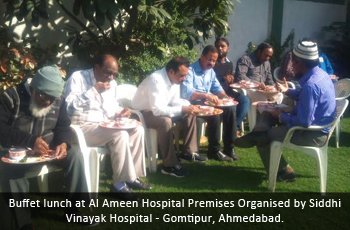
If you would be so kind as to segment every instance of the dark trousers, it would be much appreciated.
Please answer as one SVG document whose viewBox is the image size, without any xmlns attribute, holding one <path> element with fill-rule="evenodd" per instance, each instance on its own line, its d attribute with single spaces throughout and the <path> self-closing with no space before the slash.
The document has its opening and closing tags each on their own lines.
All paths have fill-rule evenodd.
<svg viewBox="0 0 350 230">
<path fill-rule="evenodd" d="M 255 129 L 258 129 L 259 131 L 266 130 L 268 133 L 265 140 L 264 139 L 260 139 L 257 145 L 258 152 L 268 174 L 269 173 L 270 155 L 270 146 L 272 141 L 276 141 L 283 142 L 284 139 L 288 131 L 288 127 L 284 125 L 278 123 L 277 119 L 273 118 L 269 113 L 265 112 L 259 116 Z M 296 130 L 294 134 L 291 139 L 291 143 L 298 145 L 319 147 L 323 145 L 327 139 L 328 134 L 318 131 L 312 131 Z M 279 172 L 284 170 L 288 164 L 282 154 L 278 170 Z M 280 126 L 273 127 L 278 124 Z"/>
<path fill-rule="evenodd" d="M 152 128 L 157 130 L 158 134 L 158 141 L 162 155 L 163 159 L 163 165 L 166 167 L 173 167 L 179 163 L 178 159 L 176 155 L 174 146 L 173 142 L 174 140 L 174 136 L 172 130 L 173 122 L 180 121 L 182 122 L 183 132 L 183 147 L 182 151 L 184 154 L 189 153 L 198 152 L 197 142 L 196 144 L 197 136 L 196 121 L 196 117 L 191 115 L 184 115 L 180 117 L 171 118 L 166 116 L 154 116 L 152 111 L 148 110 L 145 110 L 140 112 L 143 114 L 144 118 L 147 128 Z"/>
<path fill-rule="evenodd" d="M 232 90 L 232 88 L 228 88 L 230 89 L 225 90 L 226 94 L 234 99 L 240 103 L 236 106 L 236 121 L 237 129 L 240 130 L 240 126 L 244 119 L 247 114 L 250 104 L 250 99 L 246 96 L 237 92 Z"/>
<path fill-rule="evenodd" d="M 197 127 L 200 129 L 203 123 L 207 121 L 208 133 L 208 154 L 212 154 L 217 152 L 221 150 L 220 143 L 220 132 L 221 120 L 223 123 L 223 133 L 224 153 L 230 153 L 234 147 L 233 141 L 236 137 L 236 133 L 237 129 L 235 115 L 235 107 L 224 107 L 223 110 L 223 114 L 214 116 L 200 117 L 197 118 Z"/>
<path fill-rule="evenodd" d="M 67 158 L 60 160 L 51 162 L 50 164 L 54 164 L 62 167 L 65 173 L 65 186 L 67 194 L 67 199 L 71 201 L 73 206 L 78 200 L 85 200 L 85 202 L 89 202 L 89 198 L 87 194 L 87 188 L 84 169 L 83 158 L 79 146 L 73 145 L 68 151 Z M 7 202 L 11 199 L 15 199 L 17 201 L 21 201 L 28 198 L 28 196 L 25 192 L 15 193 L 12 191 L 16 188 L 21 188 L 25 191 L 29 191 L 29 183 L 25 176 L 25 172 L 34 165 L 16 165 L 1 163 L 0 167 L 1 183 L 1 191 L 7 194 L 6 200 Z M 10 208 L 16 222 L 17 227 L 20 228 L 25 225 L 31 223 L 31 219 L 30 208 L 14 207 L 15 208 Z M 74 212 L 76 208 L 68 209 L 65 212 Z"/>
</svg>

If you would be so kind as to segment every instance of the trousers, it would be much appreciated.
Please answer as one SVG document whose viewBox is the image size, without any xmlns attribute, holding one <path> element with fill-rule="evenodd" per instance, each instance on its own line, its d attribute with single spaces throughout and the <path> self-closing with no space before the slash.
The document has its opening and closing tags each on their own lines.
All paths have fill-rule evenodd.
<svg viewBox="0 0 350 230">
<path fill-rule="evenodd" d="M 129 181 L 133 181 L 140 177 L 146 177 L 144 146 L 144 130 L 142 126 L 138 126 L 134 129 L 128 130 L 121 130 L 109 129 L 101 127 L 97 124 L 93 123 L 82 124 L 81 128 L 84 134 L 88 146 L 104 146 L 108 148 L 110 154 L 113 173 L 113 184 Z"/>
<path fill-rule="evenodd" d="M 267 130 L 267 135 L 265 141 L 262 137 L 257 144 L 257 148 L 261 159 L 265 168 L 265 169 L 269 174 L 270 154 L 270 145 L 272 141 L 276 141 L 283 142 L 289 128 L 285 125 L 280 124 L 277 119 L 273 117 L 267 112 L 263 112 L 259 117 L 256 125 L 254 129 L 257 130 Z M 327 134 L 319 131 L 315 131 L 297 130 L 292 137 L 291 140 L 292 143 L 297 145 L 310 146 L 318 147 L 323 145 L 327 139 Z M 282 154 L 279 166 L 278 171 L 282 171 L 288 164 Z"/>
<path fill-rule="evenodd" d="M 84 174 L 84 167 L 82 154 L 79 147 L 73 144 L 69 150 L 66 158 L 56 161 L 50 162 L 50 164 L 54 164 L 62 167 L 65 173 L 65 186 L 68 198 L 74 205 L 79 200 L 85 200 L 85 202 L 89 202 L 89 196 L 87 196 L 87 186 Z M 1 191 L 6 193 L 6 201 L 13 199 L 20 201 L 28 198 L 29 187 L 29 183 L 25 176 L 26 171 L 34 165 L 13 165 L 4 163 L 0 163 L 1 187 Z M 17 228 L 20 228 L 25 225 L 31 223 L 31 215 L 30 208 L 22 207 L 14 207 L 10 209 L 15 221 Z"/>
<path fill-rule="evenodd" d="M 196 117 L 191 115 L 184 115 L 180 117 L 176 117 L 172 118 L 165 116 L 154 116 L 151 110 L 145 110 L 141 112 L 144 117 L 147 127 L 148 128 L 152 128 L 157 130 L 158 134 L 158 141 L 162 155 L 163 159 L 163 163 L 164 167 L 173 167 L 179 163 L 178 157 L 176 155 L 174 146 L 173 142 L 174 138 L 172 130 L 173 122 L 181 121 L 183 129 L 183 142 L 182 153 L 189 153 L 198 152 L 197 140 Z"/>
</svg>

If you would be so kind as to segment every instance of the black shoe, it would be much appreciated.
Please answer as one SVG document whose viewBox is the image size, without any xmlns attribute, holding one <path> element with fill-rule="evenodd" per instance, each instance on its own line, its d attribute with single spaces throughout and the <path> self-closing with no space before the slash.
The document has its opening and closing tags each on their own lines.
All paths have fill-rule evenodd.
<svg viewBox="0 0 350 230">
<path fill-rule="evenodd" d="M 181 154 L 179 157 L 180 159 L 192 162 L 196 162 L 203 163 L 208 160 L 208 158 L 204 156 L 201 156 L 197 153 L 191 153 L 187 154 Z"/>
<path fill-rule="evenodd" d="M 224 154 L 220 151 L 217 152 L 213 154 L 208 154 L 208 158 L 211 159 L 217 160 L 219 161 L 223 161 L 232 162 L 233 160 L 232 158 Z"/>
<path fill-rule="evenodd" d="M 278 172 L 277 177 L 277 182 L 295 182 L 296 178 L 296 176 L 294 172 L 294 171 L 290 173 L 289 173 L 282 171 L 283 172 Z"/>
<path fill-rule="evenodd" d="M 112 185 L 110 189 L 110 193 L 111 192 L 115 193 L 116 197 L 117 198 L 122 200 L 133 201 L 137 201 L 139 198 L 136 194 L 132 192 L 132 191 L 127 185 L 125 186 L 120 190 L 118 190 Z"/>
<path fill-rule="evenodd" d="M 93 227 L 98 225 L 99 223 L 94 220 L 94 218 L 90 221 L 89 215 L 86 214 L 82 212 L 78 212 L 74 213 L 65 213 L 65 215 L 64 217 L 66 222 L 68 222 L 68 219 L 69 218 L 72 216 L 73 217 L 82 217 L 77 219 L 88 220 L 88 222 L 69 222 L 70 223 L 76 223 L 82 226 L 87 227 Z"/>
<path fill-rule="evenodd" d="M 181 165 L 177 165 L 173 167 L 164 167 L 163 165 L 162 171 L 161 169 L 162 174 L 174 176 L 180 178 L 184 177 L 189 175 L 189 172 L 185 169 L 180 166 Z"/>
<path fill-rule="evenodd" d="M 245 148 L 249 148 L 253 147 L 259 143 L 268 143 L 269 140 L 267 136 L 267 132 L 265 131 L 253 131 L 249 133 L 248 134 L 234 140 L 234 145 L 238 147 Z"/>
<path fill-rule="evenodd" d="M 225 152 L 225 155 L 229 156 L 231 158 L 235 161 L 239 160 L 239 156 L 236 154 L 234 149 L 231 150 L 227 152 Z"/>
<path fill-rule="evenodd" d="M 130 183 L 131 182 L 126 182 L 127 186 L 132 189 L 135 190 L 150 190 L 153 188 L 149 185 L 144 183 L 138 179 L 137 178 L 134 182 Z"/>
</svg>

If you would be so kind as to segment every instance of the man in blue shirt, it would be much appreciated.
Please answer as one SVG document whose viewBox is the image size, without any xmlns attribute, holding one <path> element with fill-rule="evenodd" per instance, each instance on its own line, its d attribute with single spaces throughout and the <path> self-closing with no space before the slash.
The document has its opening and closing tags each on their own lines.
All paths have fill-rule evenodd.
<svg viewBox="0 0 350 230">
<path fill-rule="evenodd" d="M 213 69 L 218 58 L 218 52 L 215 46 L 209 45 L 204 48 L 204 49 L 199 60 L 191 64 L 188 74 L 185 81 L 181 83 L 181 97 L 190 101 L 194 104 L 200 104 L 207 100 L 214 103 L 218 102 L 219 98 L 224 98 L 228 97 L 216 77 L 216 75 Z M 225 107 L 222 118 L 223 124 L 223 130 L 224 154 L 220 150 L 220 127 L 221 121 L 220 116 L 211 116 L 203 118 L 197 118 L 197 122 L 201 123 L 204 119 L 208 125 L 208 140 L 209 144 L 208 149 L 208 159 L 215 159 L 221 161 L 231 161 L 239 159 L 237 155 L 235 154 L 233 142 L 236 133 L 235 114 L 234 107 Z M 197 127 L 201 126 L 197 123 Z"/>
<path fill-rule="evenodd" d="M 268 173 L 269 171 L 270 144 L 273 140 L 282 142 L 289 128 L 296 126 L 308 127 L 312 125 L 317 126 L 323 126 L 333 121 L 336 116 L 336 106 L 334 86 L 328 74 L 318 67 L 319 61 L 318 49 L 316 43 L 309 41 L 303 41 L 294 48 L 293 53 L 292 60 L 294 72 L 296 73 L 295 77 L 300 76 L 298 80 L 302 88 L 298 90 L 289 89 L 286 83 L 282 84 L 276 83 L 279 90 L 297 102 L 296 106 L 290 111 L 276 110 L 270 113 L 264 112 L 258 120 L 253 132 L 235 141 L 236 145 L 242 147 L 250 147 L 257 145 L 258 151 Z M 320 131 L 296 131 L 292 137 L 291 142 L 298 145 L 315 146 L 321 146 L 326 142 L 330 127 Z M 295 175 L 293 170 L 282 156 L 279 167 L 278 181 L 295 181 Z M 280 126 L 271 128 L 277 124 Z"/>
</svg>

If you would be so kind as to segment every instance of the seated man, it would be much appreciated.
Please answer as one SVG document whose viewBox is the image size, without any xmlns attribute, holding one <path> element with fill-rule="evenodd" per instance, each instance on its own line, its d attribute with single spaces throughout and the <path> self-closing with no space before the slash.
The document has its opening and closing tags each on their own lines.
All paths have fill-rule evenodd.
<svg viewBox="0 0 350 230">
<path fill-rule="evenodd" d="M 83 199 L 74 193 L 87 192 L 86 180 L 84 174 L 83 159 L 79 147 L 75 145 L 70 146 L 70 120 L 66 113 L 66 103 L 61 95 L 63 90 L 64 82 L 61 74 L 57 66 L 47 66 L 38 70 L 34 77 L 26 80 L 21 84 L 11 88 L 2 93 L 0 99 L 0 146 L 8 148 L 12 147 L 29 148 L 34 150 L 37 155 L 48 155 L 50 150 L 55 151 L 55 156 L 58 160 L 54 160 L 49 164 L 56 164 L 62 167 L 65 172 L 65 186 L 68 193 L 68 197 L 75 205 L 75 201 Z M 20 192 L 10 195 L 16 200 L 20 201 L 26 198 L 26 192 L 29 192 L 29 184 L 25 176 L 25 172 L 33 165 L 19 164 L 8 164 L 0 162 L 0 168 L 4 171 L 0 172 L 1 180 L 1 191 L 12 193 L 13 191 Z M 13 211 L 16 223 L 19 229 L 33 229 L 31 222 L 30 209 L 25 207 L 15 207 Z M 70 209 L 66 209 L 66 213 L 78 213 L 75 207 Z"/>
<path fill-rule="evenodd" d="M 198 114 L 199 108 L 191 105 L 188 101 L 181 99 L 179 96 L 180 89 L 179 84 L 184 81 L 188 73 L 189 61 L 181 57 L 177 57 L 169 61 L 165 68 L 156 71 L 146 78 L 139 86 L 135 96 L 132 102 L 132 107 L 141 111 L 144 117 L 147 127 L 157 129 L 158 133 L 158 141 L 163 158 L 163 164 L 162 173 L 178 177 L 184 177 L 189 173 L 180 166 L 174 149 L 172 127 L 173 121 L 182 120 L 184 135 L 184 142 L 182 152 L 180 158 L 191 161 L 192 160 L 203 162 L 207 160 L 206 157 L 200 156 L 196 153 L 198 151 L 197 144 L 196 118 L 194 115 Z"/>
<path fill-rule="evenodd" d="M 65 94 L 67 105 L 67 112 L 70 117 L 73 124 L 80 125 L 85 137 L 86 141 L 89 146 L 106 146 L 110 151 L 113 174 L 113 184 L 110 190 L 117 193 L 120 198 L 130 200 L 137 199 L 130 188 L 134 189 L 151 190 L 150 186 L 143 183 L 137 178 L 146 176 L 144 153 L 144 130 L 142 126 L 138 126 L 134 129 L 126 131 L 122 130 L 109 129 L 99 126 L 100 122 L 110 119 L 115 119 L 118 117 L 130 117 L 130 110 L 121 108 L 117 101 L 117 84 L 114 78 L 118 76 L 118 64 L 116 58 L 111 55 L 106 54 L 97 56 L 94 61 L 94 67 L 91 69 L 74 72 L 67 82 L 65 89 Z"/>
<path fill-rule="evenodd" d="M 233 65 L 231 61 L 227 57 L 229 50 L 229 41 L 225 38 L 218 38 L 215 42 L 215 46 L 219 52 L 219 56 L 217 61 L 213 69 L 215 70 L 216 76 L 222 87 L 225 91 L 225 93 L 239 102 L 236 109 L 237 137 L 242 137 L 243 133 L 240 126 L 244 119 L 247 114 L 250 105 L 250 101 L 248 97 L 233 90 L 229 85 L 234 82 L 233 69 Z"/>
<path fill-rule="evenodd" d="M 181 83 L 181 97 L 195 103 L 203 103 L 205 99 L 214 103 L 218 102 L 219 98 L 224 98 L 228 97 L 218 81 L 215 73 L 213 69 L 218 58 L 218 50 L 213 45 L 209 45 L 204 48 L 199 60 L 191 64 L 186 80 Z M 239 159 L 234 150 L 233 140 L 234 140 L 236 134 L 235 113 L 234 107 L 225 107 L 222 118 L 223 124 L 223 131 L 224 153 L 220 152 L 220 132 L 221 116 L 212 116 L 204 118 L 196 118 L 199 123 L 206 121 L 208 125 L 208 139 L 209 143 L 208 150 L 208 158 L 223 161 L 231 161 Z"/>
<path fill-rule="evenodd" d="M 259 83 L 263 83 L 266 85 L 273 85 L 274 83 L 272 77 L 270 63 L 269 61 L 273 54 L 273 50 L 272 46 L 267 43 L 261 43 L 253 53 L 245 55 L 238 60 L 237 62 L 235 74 L 236 75 L 235 82 L 238 82 L 243 80 L 252 81 Z"/>
<path fill-rule="evenodd" d="M 267 172 L 269 172 L 270 144 L 273 141 L 283 141 L 288 129 L 294 126 L 299 126 L 308 127 L 312 125 L 317 126 L 321 126 L 332 122 L 336 116 L 336 108 L 335 93 L 333 84 L 327 73 L 318 67 L 319 61 L 317 45 L 310 41 L 303 41 L 294 48 L 292 57 L 293 69 L 295 73 L 295 77 L 301 76 L 298 80 L 301 86 L 301 90 L 288 89 L 287 83 L 283 84 L 276 83 L 279 90 L 291 98 L 297 101 L 296 106 L 288 113 L 281 110 L 276 110 L 270 113 L 264 112 L 259 119 L 252 133 L 250 133 L 242 138 L 236 139 L 235 144 L 240 147 L 250 147 L 257 145 L 260 156 Z M 322 146 L 327 139 L 330 127 L 320 131 L 296 131 L 292 137 L 291 142 L 297 145 L 316 146 Z M 282 156 L 279 166 L 278 175 L 278 181 L 295 181 L 295 175 L 293 170 Z M 278 127 L 274 127 L 277 123 Z"/>
</svg>

